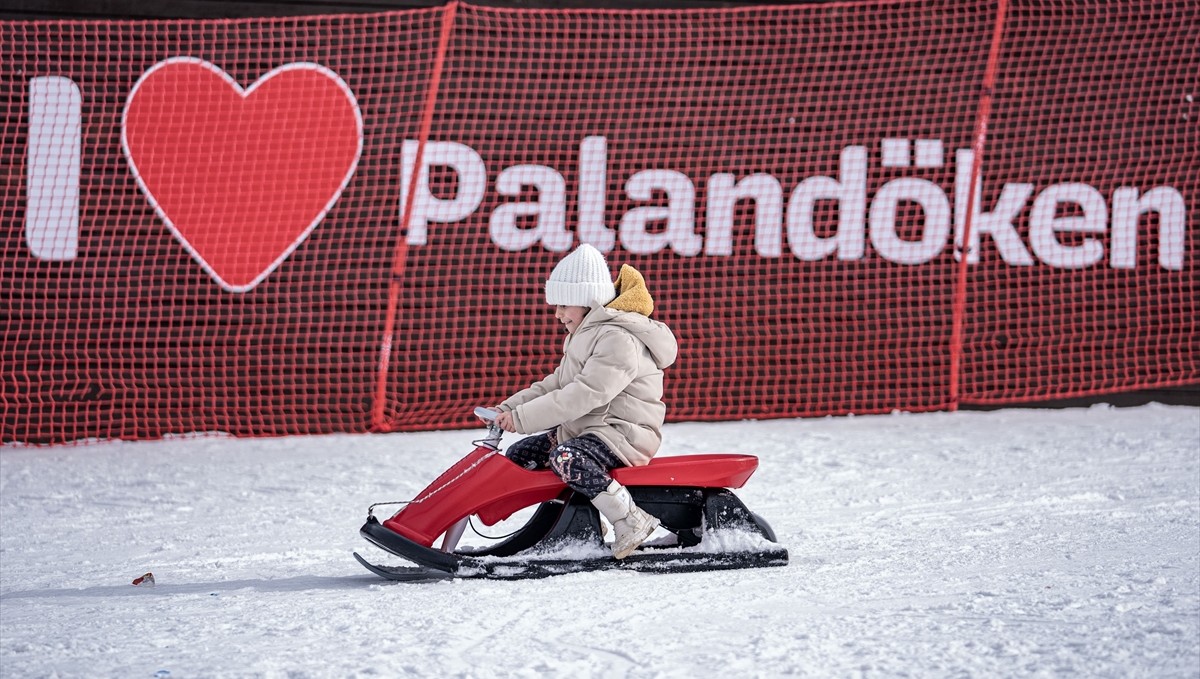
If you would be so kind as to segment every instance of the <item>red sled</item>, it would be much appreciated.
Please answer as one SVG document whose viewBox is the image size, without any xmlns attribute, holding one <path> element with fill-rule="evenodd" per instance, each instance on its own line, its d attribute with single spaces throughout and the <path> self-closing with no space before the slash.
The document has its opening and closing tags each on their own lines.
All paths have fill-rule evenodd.
<svg viewBox="0 0 1200 679">
<path fill-rule="evenodd" d="M 758 467 L 757 457 L 737 454 L 707 454 L 655 458 L 646 466 L 613 469 L 612 477 L 627 488 L 638 506 L 658 518 L 666 533 L 624 559 L 614 559 L 606 547 L 600 515 L 587 499 L 571 490 L 551 470 L 529 471 L 508 460 L 498 446 L 503 432 L 493 423 L 494 413 L 480 408 L 475 412 L 488 423 L 488 437 L 476 442 L 477 447 L 438 477 L 394 515 L 380 523 L 371 507 L 360 535 L 383 550 L 412 562 L 414 566 L 386 566 L 374 564 L 355 552 L 356 559 L 374 573 L 390 580 L 410 581 L 449 578 L 481 578 L 512 579 L 542 577 L 580 571 L 614 569 L 656 572 L 684 572 L 787 565 L 788 555 L 765 520 L 748 509 L 731 491 L 742 487 Z M 519 529 L 498 542 L 482 547 L 459 547 L 459 541 L 474 516 L 488 526 L 501 522 L 521 510 L 537 505 L 530 519 Z"/>
</svg>

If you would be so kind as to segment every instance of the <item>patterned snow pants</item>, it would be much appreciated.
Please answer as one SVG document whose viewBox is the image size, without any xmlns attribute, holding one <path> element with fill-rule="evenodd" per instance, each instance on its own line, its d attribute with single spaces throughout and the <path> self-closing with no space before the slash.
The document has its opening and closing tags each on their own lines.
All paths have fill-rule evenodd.
<svg viewBox="0 0 1200 679">
<path fill-rule="evenodd" d="M 523 439 L 508 447 L 506 454 L 509 459 L 520 466 L 532 470 L 550 468 L 572 489 L 592 500 L 607 489 L 612 480 L 608 470 L 626 465 L 594 434 L 587 434 L 558 444 L 552 431 Z"/>
</svg>

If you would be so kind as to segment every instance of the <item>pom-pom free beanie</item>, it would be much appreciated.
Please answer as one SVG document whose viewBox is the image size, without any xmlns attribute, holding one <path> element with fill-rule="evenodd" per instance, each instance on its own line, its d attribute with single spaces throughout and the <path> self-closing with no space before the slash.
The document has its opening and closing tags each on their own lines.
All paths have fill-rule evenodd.
<svg viewBox="0 0 1200 679">
<path fill-rule="evenodd" d="M 616 290 L 604 256 L 594 247 L 588 244 L 583 244 L 557 263 L 546 283 L 545 290 L 547 303 L 553 305 L 589 307 L 594 301 L 602 306 L 616 298 Z"/>
</svg>

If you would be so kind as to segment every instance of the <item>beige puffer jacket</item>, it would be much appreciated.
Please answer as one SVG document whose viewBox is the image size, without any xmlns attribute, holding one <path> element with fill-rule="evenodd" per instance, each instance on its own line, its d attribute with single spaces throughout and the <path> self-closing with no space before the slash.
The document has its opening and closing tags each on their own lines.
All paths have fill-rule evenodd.
<svg viewBox="0 0 1200 679">
<path fill-rule="evenodd" d="M 663 402 L 663 370 L 675 361 L 679 346 L 667 325 L 649 318 L 654 306 L 640 273 L 625 264 L 616 281 L 618 296 L 604 308 L 594 303 L 577 330 L 565 339 L 562 359 L 553 373 L 500 403 L 499 409 L 513 412 L 513 421 L 518 433 L 531 434 L 556 427 L 559 442 L 590 433 L 596 435 L 629 466 L 646 465 L 659 449 L 666 408 Z"/>
</svg>

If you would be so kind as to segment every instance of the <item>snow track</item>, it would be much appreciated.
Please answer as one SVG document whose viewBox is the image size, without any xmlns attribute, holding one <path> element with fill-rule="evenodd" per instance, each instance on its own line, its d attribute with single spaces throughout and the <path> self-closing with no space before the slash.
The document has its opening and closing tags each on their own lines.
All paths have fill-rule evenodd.
<svg viewBox="0 0 1200 679">
<path fill-rule="evenodd" d="M 11 677 L 437 677 L 980 676 L 1195 677 L 1200 664 L 1200 409 L 1150 405 L 1128 409 L 1016 410 L 749 422 L 667 425 L 665 453 L 734 452 L 759 455 L 760 469 L 738 496 L 770 523 L 792 556 L 786 568 L 671 575 L 596 571 L 525 582 L 451 581 L 415 584 L 383 582 L 354 563 L 351 551 L 389 560 L 357 535 L 369 503 L 410 497 L 470 448 L 475 431 L 248 440 L 210 437 L 44 449 L 0 448 L 0 676 Z M 132 587 L 132 578 L 153 571 L 157 587 Z"/>
</svg>

